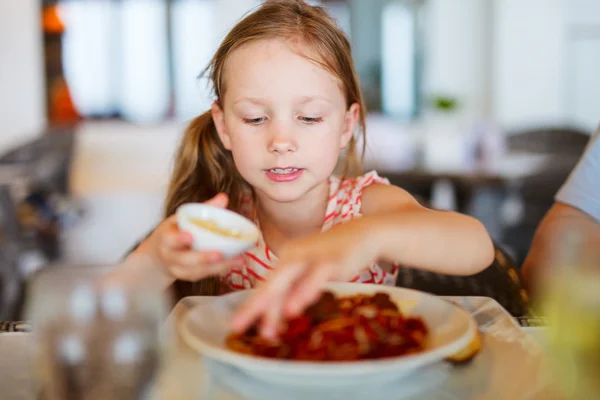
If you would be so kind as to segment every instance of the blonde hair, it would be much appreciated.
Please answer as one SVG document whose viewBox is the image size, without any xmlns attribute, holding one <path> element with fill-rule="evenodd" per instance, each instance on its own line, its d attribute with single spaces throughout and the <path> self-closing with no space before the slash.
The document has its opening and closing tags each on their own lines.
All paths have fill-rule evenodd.
<svg viewBox="0 0 600 400">
<path fill-rule="evenodd" d="M 353 64 L 350 44 L 345 35 L 323 8 L 309 5 L 301 0 L 272 0 L 266 2 L 235 25 L 222 42 L 203 74 L 208 72 L 218 104 L 223 104 L 222 99 L 226 91 L 224 75 L 226 61 L 231 53 L 242 46 L 259 40 L 282 39 L 308 47 L 316 57 L 305 56 L 322 67 L 341 81 L 345 93 L 347 108 L 356 102 L 360 107 L 359 133 L 362 137 L 362 148 L 359 155 L 357 134 L 352 137 L 347 147 L 342 172 L 343 176 L 355 176 L 361 172 L 365 143 L 365 118 L 366 110 L 357 75 Z M 230 199 L 228 208 L 238 211 L 245 193 L 251 189 L 238 172 L 231 153 L 221 144 L 210 110 L 192 120 L 186 131 L 178 150 L 165 204 L 165 216 L 171 216 L 181 204 L 189 202 L 203 202 L 221 192 L 227 193 Z M 185 285 L 179 281 L 176 286 L 181 295 L 201 291 L 213 291 L 219 278 L 206 280 L 199 285 L 192 285 L 192 290 L 181 291 Z"/>
</svg>

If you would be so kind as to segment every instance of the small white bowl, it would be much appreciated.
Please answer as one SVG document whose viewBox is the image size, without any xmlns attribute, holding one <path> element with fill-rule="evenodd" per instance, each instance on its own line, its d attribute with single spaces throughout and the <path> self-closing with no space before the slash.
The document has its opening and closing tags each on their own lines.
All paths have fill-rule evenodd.
<svg viewBox="0 0 600 400">
<path fill-rule="evenodd" d="M 230 258 L 240 254 L 254 246 L 259 236 L 259 229 L 253 222 L 239 214 L 229 210 L 200 203 L 190 203 L 179 206 L 176 213 L 178 226 L 180 230 L 191 234 L 193 238 L 192 249 L 202 251 L 218 251 L 222 253 L 225 258 Z M 220 228 L 235 231 L 241 233 L 244 237 L 238 238 L 221 234 L 200 226 L 192 221 L 194 219 L 213 222 Z"/>
</svg>

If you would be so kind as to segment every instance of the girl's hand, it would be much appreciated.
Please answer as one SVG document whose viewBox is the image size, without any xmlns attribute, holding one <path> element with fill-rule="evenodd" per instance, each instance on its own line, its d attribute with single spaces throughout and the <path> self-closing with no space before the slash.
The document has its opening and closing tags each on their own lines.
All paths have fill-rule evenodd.
<svg viewBox="0 0 600 400">
<path fill-rule="evenodd" d="M 217 275 L 243 263 L 242 255 L 232 259 L 225 260 L 220 252 L 214 251 L 197 251 L 190 248 L 193 239 L 190 234 L 179 230 L 175 214 L 161 223 L 154 231 L 147 240 L 143 242 L 135 252 L 152 256 L 158 263 L 163 272 L 167 275 L 166 279 L 172 281 L 176 279 L 188 281 L 197 281 L 210 276 Z M 227 207 L 228 199 L 225 194 L 219 194 L 204 203 L 223 208 Z"/>
<path fill-rule="evenodd" d="M 378 251 L 367 228 L 368 226 L 359 219 L 345 224 L 336 226 L 327 232 L 314 234 L 287 243 L 281 253 L 279 264 L 264 283 L 260 285 L 241 308 L 234 314 L 233 327 L 236 331 L 244 331 L 256 320 L 261 319 L 260 331 L 263 336 L 272 338 L 276 336 L 280 322 L 284 316 L 291 317 L 296 316 L 317 299 L 326 282 L 334 280 L 349 280 L 378 257 Z"/>
</svg>

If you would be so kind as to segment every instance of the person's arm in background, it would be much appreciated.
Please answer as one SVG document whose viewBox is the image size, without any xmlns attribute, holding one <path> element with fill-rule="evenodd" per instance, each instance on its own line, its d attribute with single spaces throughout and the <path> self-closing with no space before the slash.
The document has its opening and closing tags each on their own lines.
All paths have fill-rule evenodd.
<svg viewBox="0 0 600 400">
<path fill-rule="evenodd" d="M 551 208 L 541 223 L 537 230 L 530 250 L 522 268 L 522 277 L 527 288 L 535 297 L 536 287 L 545 272 L 547 272 L 556 258 L 567 233 L 574 231 L 578 232 L 583 240 L 582 244 L 587 258 L 600 260 L 600 222 L 584 212 L 569 205 L 557 202 Z"/>
<path fill-rule="evenodd" d="M 585 257 L 600 262 L 600 127 L 592 139 L 580 161 L 566 182 L 556 195 L 556 201 L 542 221 L 536 232 L 531 248 L 522 268 L 523 279 L 528 289 L 535 295 L 536 287 L 556 257 L 567 234 L 574 231 L 583 239 L 582 244 Z"/>
</svg>

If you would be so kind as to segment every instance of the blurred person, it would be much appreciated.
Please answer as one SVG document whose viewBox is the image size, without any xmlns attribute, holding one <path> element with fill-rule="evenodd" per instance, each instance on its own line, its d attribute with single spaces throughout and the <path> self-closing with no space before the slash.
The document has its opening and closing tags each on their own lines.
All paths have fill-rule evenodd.
<svg viewBox="0 0 600 400">
<path fill-rule="evenodd" d="M 570 232 L 576 232 L 583 240 L 583 248 L 586 258 L 600 261 L 600 126 L 591 139 L 579 162 L 555 197 L 555 202 L 540 224 L 534 237 L 531 248 L 524 262 L 522 272 L 525 284 L 534 295 L 542 277 L 557 260 L 558 250 L 562 248 L 563 242 Z"/>
<path fill-rule="evenodd" d="M 184 136 L 179 150 L 166 201 L 165 220 L 129 257 L 149 257 L 153 263 L 126 263 L 115 273 L 125 277 L 145 277 L 157 271 L 166 286 L 174 284 L 180 293 L 194 294 L 258 288 L 235 316 L 233 325 L 240 332 L 261 318 L 261 333 L 268 337 L 274 336 L 281 317 L 296 315 L 317 298 L 326 283 L 331 280 L 394 285 L 399 264 L 452 275 L 470 275 L 485 269 L 494 259 L 494 246 L 484 226 L 476 219 L 453 212 L 435 211 L 422 207 L 409 193 L 393 185 L 373 171 L 365 174 L 360 171 L 361 158 L 357 143 L 360 134 L 364 139 L 366 112 L 348 40 L 323 8 L 311 6 L 300 0 L 268 1 L 239 22 L 224 39 L 208 67 L 216 96 L 212 108 L 192 121 Z M 200 252 L 190 249 L 191 236 L 178 230 L 174 214 L 179 205 L 191 202 L 206 202 L 238 212 L 256 222 L 262 233 L 255 248 L 238 257 L 227 259 L 217 252 Z M 344 168 L 341 177 L 333 174 L 342 152 Z"/>
</svg>

